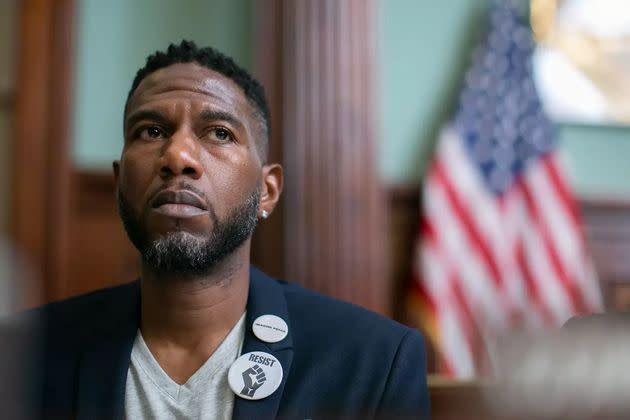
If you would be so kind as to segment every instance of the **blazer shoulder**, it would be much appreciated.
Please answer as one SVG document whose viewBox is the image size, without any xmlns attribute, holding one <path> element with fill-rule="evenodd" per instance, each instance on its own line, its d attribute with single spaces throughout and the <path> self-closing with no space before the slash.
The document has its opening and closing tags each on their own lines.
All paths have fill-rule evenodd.
<svg viewBox="0 0 630 420">
<path fill-rule="evenodd" d="M 426 376 L 426 354 L 425 341 L 419 332 L 369 310 L 286 283 L 282 283 L 289 310 L 289 329 L 293 331 L 295 372 L 310 370 L 312 366 L 318 366 L 318 372 L 310 374 L 310 380 L 315 381 L 317 377 L 330 393 L 329 398 L 332 402 L 339 394 L 364 399 L 366 406 L 371 406 L 377 418 L 429 418 L 429 403 Z M 352 376 L 342 372 L 353 372 Z M 300 382 L 301 377 L 295 381 Z"/>
<path fill-rule="evenodd" d="M 89 322 L 93 327 L 96 321 L 110 318 L 119 312 L 116 308 L 128 307 L 139 294 L 139 287 L 136 281 L 125 284 L 98 290 L 81 295 L 58 301 L 52 302 L 29 311 L 25 315 L 41 322 L 49 331 L 54 332 L 59 328 L 77 327 Z"/>
</svg>

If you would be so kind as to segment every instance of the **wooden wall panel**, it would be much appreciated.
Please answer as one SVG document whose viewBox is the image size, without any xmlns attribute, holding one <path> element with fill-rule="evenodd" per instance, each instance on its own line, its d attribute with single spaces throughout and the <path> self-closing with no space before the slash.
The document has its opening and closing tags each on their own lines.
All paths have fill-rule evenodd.
<svg viewBox="0 0 630 420">
<path fill-rule="evenodd" d="M 630 200 L 619 198 L 584 198 L 577 198 L 582 214 L 586 241 L 593 258 L 596 270 L 604 293 L 606 308 L 611 310 L 630 309 Z M 420 204 L 420 187 L 415 185 L 400 185 L 391 187 L 388 191 L 389 213 L 392 220 L 389 239 L 391 247 L 389 252 L 391 264 L 390 273 L 396 295 L 402 296 L 410 276 L 411 259 L 418 223 Z M 397 319 L 405 321 L 404 311 L 396 311 Z"/>
<path fill-rule="evenodd" d="M 497 415 L 487 400 L 489 394 L 493 392 L 490 386 L 476 382 L 468 381 L 455 381 L 432 377 L 429 377 L 429 388 L 431 404 L 432 420 L 509 420 Z M 510 420 L 518 420 L 514 418 Z"/>
<path fill-rule="evenodd" d="M 20 306 L 34 306 L 44 300 L 50 300 L 61 296 L 57 291 L 66 279 L 67 256 L 68 208 L 70 188 L 69 139 L 70 115 L 72 92 L 74 24 L 75 8 L 74 0 L 23 0 L 20 4 L 18 61 L 17 66 L 11 154 L 11 239 L 32 265 L 38 277 L 44 280 L 38 285 L 31 285 L 26 289 Z"/>
<path fill-rule="evenodd" d="M 389 270 L 388 277 L 391 281 L 393 318 L 407 324 L 413 324 L 413 320 L 407 319 L 407 312 L 405 304 L 408 291 L 408 283 L 411 279 L 412 271 L 411 263 L 419 224 L 420 205 L 419 188 L 413 185 L 399 185 L 388 188 L 388 224 L 389 228 L 387 242 L 387 258 Z"/>
<path fill-rule="evenodd" d="M 49 80 L 48 71 L 50 67 L 49 45 L 52 22 L 52 5 L 50 1 L 23 1 L 20 12 L 19 36 L 22 49 L 26 49 L 19 57 L 16 75 L 16 86 L 13 128 L 12 160 L 11 233 L 13 242 L 27 257 L 34 265 L 38 276 L 44 275 L 46 256 L 46 195 L 47 187 L 44 181 L 47 177 L 47 139 L 46 134 L 49 91 L 47 87 Z M 28 161 L 28 170 L 23 170 L 22 164 Z"/>
<path fill-rule="evenodd" d="M 46 277 L 48 281 L 48 298 L 52 300 L 63 297 L 68 277 L 69 258 L 69 229 L 71 225 L 70 210 L 71 176 L 71 138 L 72 100 L 74 88 L 75 0 L 55 0 L 53 11 L 53 23 L 51 37 L 53 41 L 51 48 L 50 86 L 51 94 L 49 98 L 48 111 L 49 121 L 47 127 L 48 145 L 47 149 L 48 161 L 47 210 L 49 217 L 47 228 L 48 245 L 46 265 Z"/>
<path fill-rule="evenodd" d="M 375 23 L 376 3 L 372 0 L 323 1 L 296 0 L 283 2 L 282 14 L 283 30 L 283 162 L 286 173 L 284 206 L 285 276 L 311 289 L 358 304 L 384 314 L 391 314 L 391 295 L 386 277 L 383 239 L 385 235 L 384 203 L 375 160 L 375 65 L 376 27 Z"/>
<path fill-rule="evenodd" d="M 114 179 L 112 174 L 103 173 L 75 172 L 73 178 L 72 199 L 69 207 L 72 223 L 69 233 L 69 248 L 68 281 L 60 292 L 64 297 L 76 295 L 100 288 L 112 286 L 134 280 L 139 274 L 139 260 L 138 253 L 129 241 L 123 228 L 116 208 Z"/>
<path fill-rule="evenodd" d="M 606 307 L 613 310 L 630 310 L 630 200 L 616 199 L 592 199 L 588 200 L 582 200 L 581 205 L 585 226 L 585 233 L 594 261 L 596 270 L 600 278 L 604 295 Z"/>
<path fill-rule="evenodd" d="M 283 162 L 283 139 L 282 135 L 283 119 L 283 106 L 282 99 L 283 95 L 282 42 L 283 37 L 282 12 L 282 4 L 281 0 L 254 1 L 255 17 L 255 23 L 253 45 L 264 45 L 264 48 L 254 48 L 255 76 L 264 87 L 271 114 L 271 123 L 268 162 Z M 271 216 L 266 220 L 260 222 L 252 241 L 252 260 L 255 265 L 273 277 L 284 278 L 285 245 L 284 236 L 284 201 L 282 197 Z"/>
</svg>

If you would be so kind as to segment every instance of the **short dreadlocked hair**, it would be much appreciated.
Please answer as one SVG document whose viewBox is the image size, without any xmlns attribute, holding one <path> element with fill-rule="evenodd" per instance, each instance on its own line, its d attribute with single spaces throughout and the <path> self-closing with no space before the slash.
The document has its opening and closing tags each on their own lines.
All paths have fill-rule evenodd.
<svg viewBox="0 0 630 420">
<path fill-rule="evenodd" d="M 182 40 L 179 45 L 170 44 L 165 52 L 157 51 L 147 58 L 145 66 L 137 71 L 125 104 L 125 115 L 131 97 L 143 79 L 157 70 L 179 63 L 194 63 L 219 73 L 230 79 L 240 87 L 259 118 L 263 131 L 263 137 L 259 143 L 259 147 L 263 161 L 267 158 L 268 141 L 271 125 L 269 109 L 263 88 L 258 81 L 251 76 L 248 72 L 234 62 L 234 60 L 211 47 L 198 48 L 193 41 Z"/>
</svg>

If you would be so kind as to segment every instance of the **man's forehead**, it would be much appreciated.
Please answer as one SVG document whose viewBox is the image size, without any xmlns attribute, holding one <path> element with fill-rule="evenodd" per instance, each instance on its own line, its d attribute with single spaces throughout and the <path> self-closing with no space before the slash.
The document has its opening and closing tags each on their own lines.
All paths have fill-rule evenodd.
<svg viewBox="0 0 630 420">
<path fill-rule="evenodd" d="M 173 93 L 193 94 L 201 98 L 206 97 L 223 102 L 228 106 L 239 107 L 246 105 L 247 101 L 244 94 L 238 85 L 222 74 L 194 63 L 178 63 L 155 71 L 143 79 L 131 97 L 129 103 L 129 109 L 137 106 L 148 100 Z"/>
</svg>

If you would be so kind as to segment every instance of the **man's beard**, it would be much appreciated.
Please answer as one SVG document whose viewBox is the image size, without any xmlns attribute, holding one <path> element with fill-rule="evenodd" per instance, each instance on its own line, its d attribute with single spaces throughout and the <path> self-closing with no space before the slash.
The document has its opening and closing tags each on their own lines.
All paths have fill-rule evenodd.
<svg viewBox="0 0 630 420">
<path fill-rule="evenodd" d="M 212 232 L 208 238 L 200 238 L 188 232 L 182 231 L 169 233 L 154 240 L 150 240 L 143 218 L 133 208 L 127 198 L 119 189 L 118 196 L 118 204 L 120 216 L 129 238 L 140 253 L 144 262 L 157 272 L 164 275 L 176 275 L 183 278 L 194 278 L 210 274 L 216 266 L 251 237 L 256 227 L 260 196 L 260 191 L 258 187 L 242 204 L 232 210 L 224 220 L 219 221 L 213 209 L 210 205 L 208 213 L 213 225 Z"/>
</svg>

